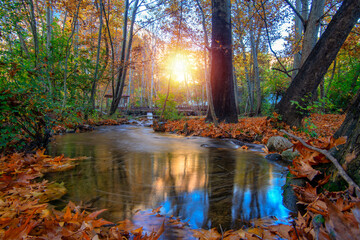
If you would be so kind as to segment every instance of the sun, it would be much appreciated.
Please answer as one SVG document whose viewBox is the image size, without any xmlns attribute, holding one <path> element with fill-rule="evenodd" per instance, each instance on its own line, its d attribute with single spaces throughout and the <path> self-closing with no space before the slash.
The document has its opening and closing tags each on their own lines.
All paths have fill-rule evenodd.
<svg viewBox="0 0 360 240">
<path fill-rule="evenodd" d="M 172 58 L 171 65 L 169 70 L 174 79 L 179 82 L 183 82 L 186 80 L 186 76 L 189 72 L 189 68 L 186 58 L 183 54 L 180 54 L 178 53 Z"/>
</svg>

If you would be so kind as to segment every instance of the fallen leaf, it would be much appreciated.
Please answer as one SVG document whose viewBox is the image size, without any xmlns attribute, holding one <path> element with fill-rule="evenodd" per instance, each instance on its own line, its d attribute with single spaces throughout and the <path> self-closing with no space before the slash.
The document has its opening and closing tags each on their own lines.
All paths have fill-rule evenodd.
<svg viewBox="0 0 360 240">
<path fill-rule="evenodd" d="M 199 239 L 200 240 L 216 240 L 221 239 L 221 234 L 214 228 L 213 228 L 209 230 L 202 229 L 194 230 L 192 230 L 193 234 L 193 236 Z"/>
</svg>

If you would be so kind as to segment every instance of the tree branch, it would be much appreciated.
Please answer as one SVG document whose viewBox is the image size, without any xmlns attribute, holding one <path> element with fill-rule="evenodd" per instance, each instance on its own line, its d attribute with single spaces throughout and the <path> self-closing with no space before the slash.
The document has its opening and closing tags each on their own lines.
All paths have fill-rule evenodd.
<svg viewBox="0 0 360 240">
<path fill-rule="evenodd" d="M 360 193 L 360 187 L 352 180 L 339 163 L 336 158 L 335 158 L 326 150 L 320 149 L 312 146 L 306 143 L 305 142 L 304 140 L 294 135 L 289 133 L 284 130 L 279 130 L 282 132 L 288 135 L 297 140 L 306 147 L 310 149 L 318 152 L 321 153 L 327 157 L 335 166 L 339 173 L 347 183 L 351 186 L 355 188 L 356 192 L 356 194 Z"/>
<path fill-rule="evenodd" d="M 284 0 L 290 7 L 294 12 L 296 15 L 301 21 L 304 27 L 305 27 L 306 23 L 302 16 L 301 15 L 292 4 L 289 0 Z"/>
<path fill-rule="evenodd" d="M 255 6 L 255 8 L 258 13 L 259 16 L 263 21 L 265 25 L 266 35 L 268 39 L 268 42 L 270 50 L 274 55 L 280 65 L 283 69 L 285 71 L 281 71 L 284 72 L 290 79 L 291 77 L 291 75 L 289 75 L 287 70 L 286 69 L 286 68 L 282 63 L 277 55 L 277 54 L 272 48 L 270 37 L 269 31 L 268 28 L 266 16 L 266 12 L 264 6 L 264 2 L 261 1 L 261 5 L 264 15 L 264 17 L 263 18 L 258 9 Z"/>
</svg>

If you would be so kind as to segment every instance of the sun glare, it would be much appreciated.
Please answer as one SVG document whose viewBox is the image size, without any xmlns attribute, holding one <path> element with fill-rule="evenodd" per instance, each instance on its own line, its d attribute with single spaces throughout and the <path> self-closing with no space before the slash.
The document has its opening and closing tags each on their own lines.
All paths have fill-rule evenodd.
<svg viewBox="0 0 360 240">
<path fill-rule="evenodd" d="M 187 62 L 185 57 L 181 54 L 177 54 L 173 57 L 172 62 L 170 68 L 171 73 L 174 79 L 179 82 L 184 82 L 187 74 L 189 74 L 189 71 Z"/>
</svg>

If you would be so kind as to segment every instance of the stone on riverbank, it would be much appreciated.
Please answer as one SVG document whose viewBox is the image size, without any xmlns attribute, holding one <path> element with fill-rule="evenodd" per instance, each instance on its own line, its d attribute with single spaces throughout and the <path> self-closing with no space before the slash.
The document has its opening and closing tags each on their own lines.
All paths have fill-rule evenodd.
<svg viewBox="0 0 360 240">
<path fill-rule="evenodd" d="M 293 145 L 289 140 L 283 137 L 279 136 L 272 136 L 274 137 L 270 137 L 267 143 L 267 147 L 269 151 L 281 152 L 292 147 Z"/>
</svg>

